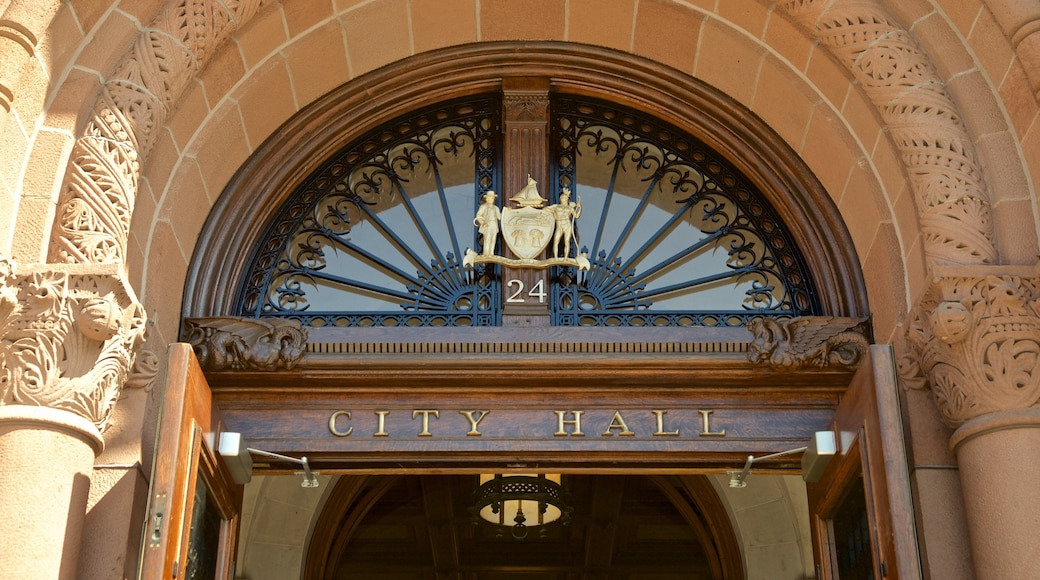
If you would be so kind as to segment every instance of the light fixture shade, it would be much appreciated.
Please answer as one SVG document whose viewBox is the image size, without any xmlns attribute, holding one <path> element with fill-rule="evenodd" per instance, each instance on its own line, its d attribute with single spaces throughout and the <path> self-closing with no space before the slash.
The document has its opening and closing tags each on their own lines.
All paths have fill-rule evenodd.
<svg viewBox="0 0 1040 580">
<path fill-rule="evenodd" d="M 512 535 L 519 540 L 527 536 L 527 527 L 542 526 L 562 519 L 563 523 L 568 523 L 571 510 L 564 497 L 560 474 L 481 474 L 478 487 L 474 494 L 473 512 L 481 519 L 493 524 L 512 528 Z"/>
<path fill-rule="evenodd" d="M 816 431 L 802 458 L 803 480 L 809 483 L 815 483 L 819 480 L 831 460 L 837 453 L 837 445 L 834 431 Z"/>
<path fill-rule="evenodd" d="M 240 432 L 220 432 L 218 443 L 218 454 L 222 457 L 234 483 L 243 485 L 250 482 L 253 466 L 252 460 L 249 450 L 243 443 Z"/>
</svg>

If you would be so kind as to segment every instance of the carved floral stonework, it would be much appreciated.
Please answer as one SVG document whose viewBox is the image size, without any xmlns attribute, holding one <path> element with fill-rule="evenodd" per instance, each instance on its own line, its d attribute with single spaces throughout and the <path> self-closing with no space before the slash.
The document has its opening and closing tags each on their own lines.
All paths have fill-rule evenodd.
<svg viewBox="0 0 1040 580">
<path fill-rule="evenodd" d="M 65 195 L 59 206 L 49 250 L 51 262 L 91 264 L 124 262 L 131 215 L 135 204 L 140 166 L 137 148 L 131 143 L 132 135 L 130 128 L 132 120 L 124 116 L 106 92 L 100 102 L 101 110 L 97 110 L 85 133 L 75 143 L 69 168 Z"/>
<path fill-rule="evenodd" d="M 927 256 L 931 264 L 990 264 L 997 260 L 987 191 L 975 148 L 936 68 L 908 31 L 900 27 L 875 0 L 789 0 L 780 3 L 781 9 L 812 32 L 815 37 L 848 67 L 878 110 L 899 150 L 914 192 Z"/>
<path fill-rule="evenodd" d="M 71 411 L 92 420 L 101 432 L 107 427 L 113 406 L 126 382 L 130 388 L 150 386 L 158 369 L 158 361 L 146 356 L 130 377 L 135 357 L 134 350 L 142 340 L 145 314 L 124 277 L 129 230 L 137 196 L 141 162 L 153 146 L 175 102 L 219 46 L 256 13 L 262 0 L 173 0 L 166 3 L 150 26 L 143 28 L 130 51 L 103 86 L 85 130 L 74 145 L 48 248 L 48 261 L 55 265 L 39 265 L 14 275 L 7 265 L 0 300 L 0 404 L 40 405 Z"/>
<path fill-rule="evenodd" d="M 778 320 L 770 318 L 757 318 L 748 322 L 747 328 L 754 336 L 748 347 L 748 357 L 750 362 L 787 370 L 809 367 L 855 367 L 869 347 L 869 341 L 866 335 L 866 320 L 860 318 L 804 317 L 787 320 Z"/>
<path fill-rule="evenodd" d="M 913 388 L 930 387 L 944 421 L 951 427 L 956 427 L 968 420 L 987 413 L 1036 407 L 1040 404 L 1040 279 L 1033 275 L 1014 275 L 995 273 L 991 275 L 949 275 L 938 278 L 912 315 L 909 333 L 910 353 L 901 363 L 900 374 L 905 384 Z"/>
<path fill-rule="evenodd" d="M 134 352 L 144 335 L 144 312 L 117 265 L 37 265 L 21 267 L 0 259 L 0 404 L 44 406 L 71 412 L 90 420 L 101 433 L 107 428 L 111 413 L 134 362 Z"/>
<path fill-rule="evenodd" d="M 306 352 L 307 334 L 298 321 L 283 319 L 261 319 L 230 317 L 185 318 L 183 332 L 184 340 L 192 345 L 202 368 L 211 371 L 271 371 L 293 368 L 302 358 Z"/>
<path fill-rule="evenodd" d="M 150 390 L 158 376 L 161 365 L 160 359 L 154 352 L 147 350 L 142 350 L 136 357 L 134 364 L 130 372 L 125 385 L 125 389 L 137 389 Z"/>
<path fill-rule="evenodd" d="M 141 161 L 152 148 L 169 112 L 186 87 L 234 30 L 256 14 L 261 0 L 174 0 L 167 3 L 149 27 L 144 28 L 128 54 L 116 69 L 113 77 L 105 82 L 87 127 L 75 144 L 49 245 L 49 261 L 57 263 L 125 263 L 127 237 L 136 200 Z"/>
</svg>

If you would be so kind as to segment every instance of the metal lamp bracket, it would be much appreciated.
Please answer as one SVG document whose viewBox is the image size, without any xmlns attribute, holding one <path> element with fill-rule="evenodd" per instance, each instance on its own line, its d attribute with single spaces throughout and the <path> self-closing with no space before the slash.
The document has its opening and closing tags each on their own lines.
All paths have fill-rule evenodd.
<svg viewBox="0 0 1040 580">
<path fill-rule="evenodd" d="M 248 483 L 251 479 L 252 469 L 252 455 L 257 455 L 294 463 L 301 465 L 304 471 L 293 473 L 302 477 L 301 487 L 308 488 L 316 488 L 320 486 L 316 477 L 318 473 L 311 470 L 307 457 L 296 458 L 280 454 L 253 448 L 243 447 L 241 433 L 231 432 L 222 432 L 219 438 L 218 453 L 223 459 L 235 483 L 240 485 Z"/>
<path fill-rule="evenodd" d="M 817 482 L 836 452 L 836 446 L 835 435 L 833 431 L 819 431 L 815 433 L 807 446 L 758 457 L 748 456 L 742 470 L 726 471 L 730 478 L 728 487 L 735 488 L 743 488 L 747 485 L 746 481 L 751 472 L 752 466 L 755 462 L 794 454 L 803 453 L 801 464 L 803 480 L 808 483 Z"/>
</svg>

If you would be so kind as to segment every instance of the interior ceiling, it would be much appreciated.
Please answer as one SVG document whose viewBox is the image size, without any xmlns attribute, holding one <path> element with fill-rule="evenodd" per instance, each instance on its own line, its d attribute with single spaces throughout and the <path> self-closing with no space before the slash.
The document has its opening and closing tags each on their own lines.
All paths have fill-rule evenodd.
<svg viewBox="0 0 1040 580">
<path fill-rule="evenodd" d="M 526 540 L 514 540 L 509 531 L 483 522 L 475 525 L 468 509 L 478 476 L 397 476 L 369 478 L 368 497 L 378 496 L 356 526 L 344 524 L 338 563 L 331 577 L 338 579 L 396 579 L 519 580 L 527 579 L 558 580 L 599 579 L 633 580 L 714 579 L 711 563 L 716 548 L 702 545 L 705 528 L 683 486 L 671 478 L 616 475 L 564 475 L 563 484 L 574 508 L 570 525 L 555 524 L 531 529 Z"/>
</svg>

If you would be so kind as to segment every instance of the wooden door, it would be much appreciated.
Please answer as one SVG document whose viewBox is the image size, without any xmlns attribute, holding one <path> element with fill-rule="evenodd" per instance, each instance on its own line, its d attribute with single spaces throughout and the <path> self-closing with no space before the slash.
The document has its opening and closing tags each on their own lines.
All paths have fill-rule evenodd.
<svg viewBox="0 0 1040 580">
<path fill-rule="evenodd" d="M 235 485 L 222 462 L 217 459 L 214 448 L 222 426 L 217 408 L 213 407 L 211 392 L 190 345 L 178 343 L 170 346 L 149 498 L 140 577 L 144 580 L 164 580 L 186 578 L 205 580 L 227 580 L 233 578 L 234 559 L 243 486 Z"/>
<path fill-rule="evenodd" d="M 837 440 L 838 454 L 825 471 L 820 481 L 807 485 L 818 578 L 823 580 L 896 579 L 904 580 L 921 578 L 921 573 L 899 406 L 895 369 L 891 347 L 875 344 L 860 365 L 835 414 L 833 425 Z"/>
</svg>

